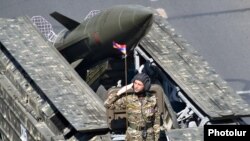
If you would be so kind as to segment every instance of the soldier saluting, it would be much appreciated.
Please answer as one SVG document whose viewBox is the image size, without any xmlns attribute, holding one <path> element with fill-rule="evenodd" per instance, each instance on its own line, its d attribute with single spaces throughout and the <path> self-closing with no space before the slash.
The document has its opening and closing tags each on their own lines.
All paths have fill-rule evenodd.
<svg viewBox="0 0 250 141">
<path fill-rule="evenodd" d="M 156 141 L 159 139 L 160 125 L 160 117 L 157 105 L 157 99 L 155 95 L 150 93 L 149 90 L 151 85 L 151 81 L 149 76 L 147 74 L 143 73 L 139 73 L 132 78 L 132 83 L 122 88 L 116 93 L 111 93 L 107 99 L 104 103 L 104 104 L 106 108 L 112 108 L 117 107 L 122 108 L 126 108 L 127 115 L 128 127 L 126 133 L 126 140 L 129 141 Z M 132 94 L 126 95 L 126 91 L 128 92 L 132 92 Z"/>
</svg>

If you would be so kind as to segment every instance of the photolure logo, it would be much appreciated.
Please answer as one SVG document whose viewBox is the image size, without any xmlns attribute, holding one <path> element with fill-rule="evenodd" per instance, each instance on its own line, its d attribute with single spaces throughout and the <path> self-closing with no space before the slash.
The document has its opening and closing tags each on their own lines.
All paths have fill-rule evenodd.
<svg viewBox="0 0 250 141">
<path fill-rule="evenodd" d="M 204 141 L 211 141 L 213 139 L 232 139 L 240 139 L 242 141 L 249 141 L 250 133 L 250 125 L 205 125 L 204 128 Z"/>
</svg>

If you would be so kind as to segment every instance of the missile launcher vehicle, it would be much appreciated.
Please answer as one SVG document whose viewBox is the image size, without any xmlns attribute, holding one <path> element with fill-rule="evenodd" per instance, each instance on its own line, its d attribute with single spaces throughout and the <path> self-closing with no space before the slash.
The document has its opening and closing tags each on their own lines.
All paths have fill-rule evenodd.
<svg viewBox="0 0 250 141">
<path fill-rule="evenodd" d="M 132 77 L 139 72 L 146 72 L 151 78 L 153 83 L 150 89 L 156 96 L 161 115 L 161 129 L 162 133 L 161 140 L 175 141 L 188 140 L 203 140 L 203 126 L 209 124 L 219 124 L 242 125 L 246 124 L 242 118 L 250 116 L 250 107 L 209 65 L 180 35 L 176 34 L 168 22 L 152 10 L 141 6 L 122 5 L 113 7 L 102 12 L 91 18 L 79 23 L 57 12 L 50 14 L 67 28 L 57 36 L 54 42 L 48 41 L 34 25 L 28 17 L 18 17 L 14 19 L 0 19 L 0 141 L 56 141 L 65 140 L 74 141 L 97 140 L 124 140 L 124 134 L 126 130 L 126 109 L 104 109 L 103 102 L 111 91 L 117 90 L 130 83 Z M 113 48 L 113 42 L 127 45 L 127 55 L 125 56 L 118 50 Z"/>
</svg>

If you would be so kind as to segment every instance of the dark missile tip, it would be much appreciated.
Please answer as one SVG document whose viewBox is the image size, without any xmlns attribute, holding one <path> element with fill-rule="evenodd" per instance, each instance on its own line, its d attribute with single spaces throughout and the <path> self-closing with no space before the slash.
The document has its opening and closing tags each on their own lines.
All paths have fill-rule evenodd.
<svg viewBox="0 0 250 141">
<path fill-rule="evenodd" d="M 133 21 L 134 25 L 139 25 L 139 26 L 146 23 L 152 23 L 154 13 L 153 13 L 152 9 L 146 7 L 140 6 L 134 6 L 134 13 L 132 19 L 133 17 Z"/>
<path fill-rule="evenodd" d="M 125 11 L 134 11 L 134 15 L 137 15 L 139 17 L 147 17 L 151 18 L 152 17 L 154 12 L 153 11 L 152 9 L 141 5 L 117 5 L 112 8 L 119 9 Z M 132 14 L 131 16 L 133 16 Z"/>
</svg>

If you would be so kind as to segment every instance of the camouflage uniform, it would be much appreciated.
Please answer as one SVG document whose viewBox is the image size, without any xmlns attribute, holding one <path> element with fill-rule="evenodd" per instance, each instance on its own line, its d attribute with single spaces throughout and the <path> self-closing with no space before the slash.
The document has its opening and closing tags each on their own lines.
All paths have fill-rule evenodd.
<svg viewBox="0 0 250 141">
<path fill-rule="evenodd" d="M 157 100 L 155 95 L 150 94 L 146 96 L 141 99 L 135 94 L 134 94 L 132 89 L 130 87 L 127 91 L 128 95 L 124 94 L 124 93 L 120 96 L 118 96 L 116 92 L 111 92 L 108 98 L 104 103 L 105 107 L 109 108 L 122 109 L 127 109 L 128 127 L 126 133 L 126 140 L 129 141 L 144 141 L 142 137 L 142 132 L 145 127 L 147 134 L 145 141 L 154 141 L 158 140 L 159 136 L 160 128 L 160 116 L 158 110 L 157 104 Z"/>
</svg>

